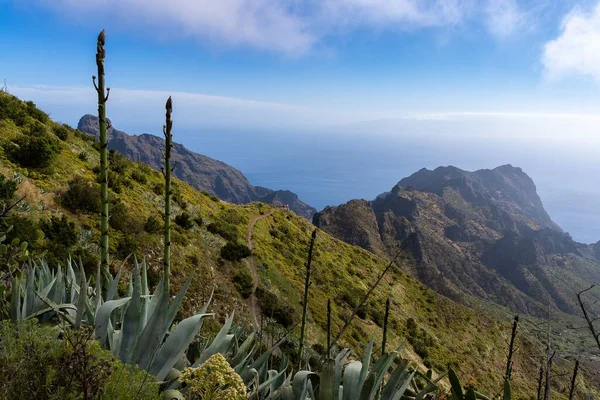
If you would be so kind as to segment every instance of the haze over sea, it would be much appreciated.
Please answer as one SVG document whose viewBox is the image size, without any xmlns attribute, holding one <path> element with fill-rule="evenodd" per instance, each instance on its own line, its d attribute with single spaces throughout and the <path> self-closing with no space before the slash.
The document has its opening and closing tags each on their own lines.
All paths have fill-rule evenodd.
<svg viewBox="0 0 600 400">
<path fill-rule="evenodd" d="M 514 127 L 505 120 L 494 124 L 494 119 L 475 119 L 450 122 L 456 129 L 453 135 L 437 135 L 437 128 L 442 126 L 447 133 L 449 121 L 381 121 L 305 132 L 283 131 L 278 132 L 204 129 L 199 132 L 179 132 L 179 139 L 193 150 L 231 164 L 242 171 L 253 184 L 276 189 L 288 189 L 298 194 L 301 199 L 319 210 L 328 205 L 338 205 L 354 198 L 373 199 L 379 194 L 389 190 L 401 179 L 424 167 L 431 169 L 440 166 L 452 165 L 470 171 L 483 168 L 492 168 L 505 164 L 521 167 L 534 181 L 546 209 L 552 218 L 576 240 L 586 243 L 600 241 L 600 212 L 598 205 L 600 198 L 600 163 L 595 157 L 596 139 L 585 134 L 577 136 L 577 127 L 568 119 L 558 119 L 552 124 L 554 129 L 573 133 L 556 136 L 550 130 L 529 134 L 526 138 L 517 134 L 528 124 L 520 116 Z"/>
</svg>

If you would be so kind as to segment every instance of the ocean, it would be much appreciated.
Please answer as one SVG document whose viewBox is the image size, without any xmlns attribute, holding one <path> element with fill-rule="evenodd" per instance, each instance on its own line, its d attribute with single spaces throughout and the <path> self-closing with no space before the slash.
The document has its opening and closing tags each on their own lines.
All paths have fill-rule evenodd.
<svg viewBox="0 0 600 400">
<path fill-rule="evenodd" d="M 434 129 L 423 135 L 406 134 L 366 133 L 364 129 L 337 129 L 305 132 L 283 131 L 277 132 L 206 129 L 204 133 L 190 132 L 178 132 L 178 139 L 192 150 L 225 162 L 241 170 L 253 184 L 276 189 L 288 189 L 298 194 L 300 199 L 320 210 L 329 205 L 337 205 L 356 198 L 372 199 L 382 192 L 388 191 L 401 179 L 424 167 L 431 169 L 440 166 L 452 165 L 467 170 L 490 168 L 505 164 L 521 167 L 534 181 L 546 209 L 552 218 L 557 223 L 577 241 L 591 243 L 600 240 L 600 161 L 596 160 L 592 146 L 566 145 L 564 141 L 550 141 L 537 138 L 520 138 L 514 135 L 508 137 L 496 136 L 475 137 L 471 135 L 439 135 Z"/>
</svg>

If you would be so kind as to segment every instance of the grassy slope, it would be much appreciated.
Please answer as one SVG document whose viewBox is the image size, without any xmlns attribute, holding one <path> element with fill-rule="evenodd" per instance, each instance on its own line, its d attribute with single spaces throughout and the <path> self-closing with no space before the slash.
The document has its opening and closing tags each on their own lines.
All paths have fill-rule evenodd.
<svg viewBox="0 0 600 400">
<path fill-rule="evenodd" d="M 393 296 L 390 348 L 404 341 L 406 334 L 406 320 L 410 317 L 416 321 L 421 335 L 431 338 L 425 350 L 429 353 L 426 362 L 439 370 L 449 363 L 457 365 L 464 379 L 473 377 L 483 390 L 494 391 L 500 387 L 504 368 L 507 337 L 510 329 L 509 313 L 501 308 L 489 308 L 479 311 L 460 306 L 428 289 L 411 276 L 400 270 L 411 270 L 410 261 L 402 261 L 402 267 L 394 269 L 384 280 L 367 305 L 364 319 L 357 319 L 342 339 L 342 344 L 360 349 L 372 335 L 380 344 L 382 315 L 386 296 Z M 235 225 L 241 242 L 245 239 L 249 218 L 273 209 L 267 204 L 234 205 L 219 201 L 195 190 L 185 183 L 176 181 L 179 199 L 174 207 L 174 215 L 181 213 L 183 204 L 189 214 L 202 217 L 204 224 L 187 231 L 176 227 L 173 237 L 173 281 L 176 287 L 188 277 L 192 277 L 192 285 L 185 302 L 185 314 L 198 310 L 213 289 L 216 294 L 211 308 L 222 318 L 235 309 L 239 324 L 249 321 L 247 303 L 238 293 L 231 279 L 235 273 L 247 268 L 246 261 L 232 263 L 221 260 L 218 253 L 226 240 L 205 230 L 209 222 L 224 222 Z M 324 343 L 327 298 L 333 299 L 333 334 L 338 331 L 354 305 L 385 266 L 386 261 L 360 248 L 348 245 L 320 231 L 316 243 L 314 280 L 310 294 L 309 344 Z M 61 142 L 61 152 L 50 168 L 42 171 L 21 169 L 1 154 L 0 171 L 8 176 L 21 175 L 24 179 L 19 188 L 20 193 L 28 195 L 29 215 L 37 219 L 56 214 L 65 214 L 79 226 L 94 233 L 94 241 L 98 240 L 99 215 L 71 212 L 60 206 L 60 198 L 72 176 L 79 175 L 94 180 L 93 168 L 99 161 L 92 142 L 72 130 L 66 142 Z M 296 309 L 295 319 L 299 319 L 304 264 L 312 225 L 308 221 L 286 210 L 275 210 L 273 215 L 257 223 L 254 233 L 255 257 L 260 268 L 261 286 L 278 294 L 281 299 L 287 299 Z M 154 186 L 162 184 L 162 175 L 145 166 L 126 161 L 126 176 L 137 170 L 147 176 L 147 183 L 141 184 L 130 179 L 131 188 L 124 188 L 120 194 L 110 194 L 124 201 L 130 222 L 141 225 L 151 215 L 160 218 L 163 199 L 153 191 Z M 515 391 L 525 396 L 534 393 L 538 357 L 543 349 L 537 337 L 541 335 L 530 321 L 523 324 L 528 334 L 520 336 L 513 384 Z M 128 233 L 157 276 L 162 262 L 162 234 L 151 234 L 139 229 L 134 233 Z M 574 353 L 576 346 L 591 346 L 586 336 L 574 338 L 575 332 L 564 330 L 557 337 L 565 353 Z M 8 120 L 1 120 L 0 133 L 3 149 L 10 145 L 9 141 L 24 131 Z M 423 362 L 406 342 L 403 354 L 422 366 Z M 598 388 L 592 389 L 589 380 L 581 383 L 581 390 L 595 390 L 594 396 L 600 397 Z M 122 240 L 127 234 L 114 230 L 112 234 L 112 243 Z M 567 373 L 571 365 L 563 362 L 564 366 L 558 373 Z M 556 388 L 567 384 L 567 377 L 561 377 Z M 80 159 L 81 152 L 87 154 L 87 161 Z M 556 393 L 555 399 L 565 395 Z M 53 123 L 48 122 L 49 133 Z"/>
</svg>

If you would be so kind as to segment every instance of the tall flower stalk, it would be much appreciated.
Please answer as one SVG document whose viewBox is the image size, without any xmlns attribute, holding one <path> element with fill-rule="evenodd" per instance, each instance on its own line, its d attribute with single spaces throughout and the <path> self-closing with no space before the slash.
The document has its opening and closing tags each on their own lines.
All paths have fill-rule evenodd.
<svg viewBox="0 0 600 400">
<path fill-rule="evenodd" d="M 97 77 L 98 81 L 96 85 L 96 76 L 93 76 L 93 81 L 98 97 L 99 136 L 100 146 L 100 174 L 99 178 L 101 185 L 101 239 L 100 243 L 101 259 L 101 268 L 108 271 L 109 259 L 109 214 L 108 183 L 107 128 L 106 109 L 106 105 L 110 92 L 110 88 L 106 88 L 106 96 L 105 93 L 105 80 L 104 61 L 106 52 L 104 48 L 105 42 L 105 32 L 104 30 L 98 35 L 97 42 L 97 48 L 96 61 L 98 73 Z"/>
<path fill-rule="evenodd" d="M 166 103 L 166 109 L 165 124 L 163 127 L 163 131 L 165 138 L 165 154 L 164 152 L 165 166 L 163 169 L 163 174 L 165 181 L 165 205 L 164 228 L 164 282 L 167 292 L 169 288 L 169 281 L 171 262 L 170 256 L 171 250 L 171 197 L 172 193 L 171 182 L 171 174 L 174 167 L 171 167 L 172 134 L 172 128 L 173 122 L 171 117 L 172 109 L 172 100 L 170 96 Z"/>
<path fill-rule="evenodd" d="M 309 248 L 308 257 L 306 265 L 305 284 L 304 289 L 303 308 L 301 328 L 299 345 L 298 360 L 298 367 L 300 368 L 302 361 L 305 338 L 307 318 L 308 308 L 309 289 L 310 285 L 311 271 L 311 266 L 312 262 L 314 245 L 316 238 L 317 230 L 315 229 L 312 234 Z"/>
</svg>

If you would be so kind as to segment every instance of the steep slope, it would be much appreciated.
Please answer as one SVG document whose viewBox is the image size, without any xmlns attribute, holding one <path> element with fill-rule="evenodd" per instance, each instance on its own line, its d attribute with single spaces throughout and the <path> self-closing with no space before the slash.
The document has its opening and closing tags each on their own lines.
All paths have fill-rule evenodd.
<svg viewBox="0 0 600 400">
<path fill-rule="evenodd" d="M 282 190 L 275 191 L 264 187 L 253 186 L 240 171 L 225 163 L 194 152 L 188 149 L 182 144 L 174 143 L 173 152 L 173 160 L 178 163 L 174 172 L 175 176 L 190 184 L 198 190 L 204 190 L 219 197 L 220 199 L 237 204 L 243 204 L 255 201 L 261 201 L 273 204 L 286 205 L 293 211 L 300 215 L 310 219 L 316 210 L 298 199 L 298 196 L 291 192 Z M 164 146 L 164 139 L 150 134 L 130 135 L 113 127 L 109 119 L 109 148 L 117 151 L 136 162 L 142 162 L 156 169 L 160 169 L 163 162 L 161 150 Z M 78 124 L 78 130 L 93 136 L 98 137 L 98 117 L 89 114 L 82 117 Z"/>
<path fill-rule="evenodd" d="M 464 295 L 473 295 L 529 314 L 542 316 L 546 313 L 548 297 L 552 300 L 553 305 L 564 312 L 573 313 L 577 311 L 575 294 L 587 285 L 600 280 L 600 266 L 590 247 L 576 242 L 553 222 L 544 209 L 533 182 L 521 169 L 506 165 L 494 169 L 469 172 L 453 167 L 441 167 L 432 171 L 424 169 L 401 181 L 389 192 L 370 202 L 356 200 L 337 207 L 329 207 L 314 216 L 314 223 L 320 228 L 349 243 L 357 245 L 381 255 L 392 255 L 400 242 L 405 240 L 416 262 L 413 272 L 420 280 L 440 293 L 460 301 L 467 301 Z"/>
<path fill-rule="evenodd" d="M 248 259 L 231 263 L 219 255 L 226 242 L 245 243 L 250 222 L 260 215 L 253 232 L 254 257 L 260 278 L 259 297 L 265 328 L 271 337 L 276 337 L 291 328 L 291 339 L 283 348 L 288 355 L 294 354 L 298 331 L 307 247 L 313 227 L 308 220 L 286 210 L 261 203 L 234 205 L 200 192 L 180 180 L 174 182 L 175 199 L 172 209 L 175 218 L 188 214 L 192 223 L 173 223 L 172 246 L 172 282 L 175 290 L 189 277 L 192 283 L 184 301 L 183 317 L 198 311 L 214 290 L 214 299 L 209 310 L 221 321 L 235 310 L 235 323 L 250 326 L 250 312 L 244 297 L 250 282 Z M 97 200 L 94 173 L 99 161 L 96 143 L 88 136 L 63 127 L 36 113 L 22 118 L 22 102 L 0 92 L 0 173 L 19 182 L 18 197 L 26 195 L 23 204 L 4 222 L 16 226 L 10 234 L 27 235 L 32 252 L 50 257 L 66 242 L 50 238 L 54 231 L 42 232 L 40 222 L 62 216 L 73 225 L 76 235 L 67 228 L 73 242 L 66 248 L 67 253 L 91 259 L 89 276 L 94 276 L 100 214 L 86 203 L 73 200 Z M 392 297 L 389 344 L 391 349 L 406 341 L 401 354 L 422 369 L 428 366 L 442 372 L 450 362 L 466 378 L 476 378 L 480 389 L 497 392 L 503 379 L 510 314 L 499 307 L 478 311 L 458 304 L 432 291 L 405 272 L 415 267 L 406 258 L 389 272 L 340 342 L 358 351 L 372 337 L 380 344 L 385 298 Z M 123 179 L 119 186 L 111 186 L 111 253 L 114 272 L 132 251 L 150 265 L 149 281 L 156 286 L 162 265 L 162 236 L 160 232 L 162 175 L 148 166 L 113 155 L 110 169 Z M 387 264 L 386 259 L 336 239 L 320 230 L 317 237 L 309 305 L 308 337 L 311 357 L 323 356 L 327 298 L 332 300 L 333 333 L 338 332 L 354 306 Z M 538 356 L 543 349 L 537 329 L 538 320 L 526 316 L 522 321 L 513 373 L 513 389 L 517 399 L 535 392 Z M 586 349 L 590 343 L 587 333 L 564 328 L 562 322 L 553 330 L 552 339 L 562 351 L 556 357 L 556 378 L 552 399 L 565 399 L 561 389 L 572 366 L 572 360 L 562 356 Z M 49 165 L 42 168 L 24 167 L 9 156 L 21 137 L 29 137 L 33 126 L 38 126 L 36 133 L 57 142 L 58 153 Z M 592 377 L 593 365 L 587 365 L 581 372 L 579 399 L 600 397 L 600 383 Z M 214 331 L 221 325 L 207 318 L 205 327 Z M 577 320 L 558 313 L 555 318 L 565 318 L 564 326 Z M 291 323 L 287 329 L 280 324 Z"/>
</svg>

